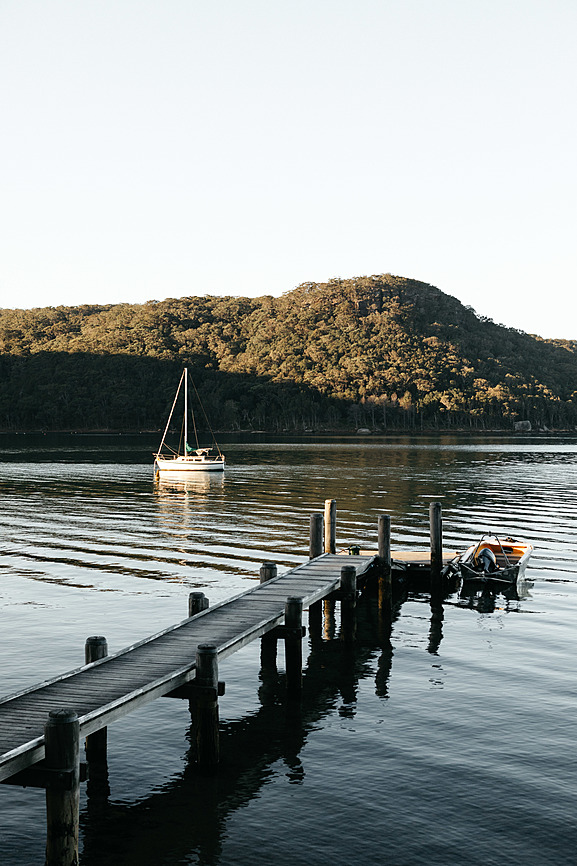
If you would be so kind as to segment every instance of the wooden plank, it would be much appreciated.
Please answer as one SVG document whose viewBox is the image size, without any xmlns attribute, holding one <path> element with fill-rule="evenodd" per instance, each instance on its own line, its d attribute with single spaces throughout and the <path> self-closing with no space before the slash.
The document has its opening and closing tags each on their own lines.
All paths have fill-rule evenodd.
<svg viewBox="0 0 577 866">
<path fill-rule="evenodd" d="M 193 680 L 195 676 L 196 651 L 199 644 L 209 642 L 216 645 L 219 659 L 225 658 L 284 622 L 284 606 L 288 596 L 301 596 L 309 604 L 324 597 L 339 585 L 342 556 L 334 554 L 324 554 L 237 596 L 205 610 L 118 652 L 6 697 L 0 700 L 0 780 L 9 776 L 44 758 L 43 727 L 50 710 L 73 705 L 79 716 L 81 736 L 88 736 L 131 711 Z M 347 557 L 347 564 L 355 566 L 358 575 L 364 574 L 375 561 L 374 554 Z"/>
</svg>

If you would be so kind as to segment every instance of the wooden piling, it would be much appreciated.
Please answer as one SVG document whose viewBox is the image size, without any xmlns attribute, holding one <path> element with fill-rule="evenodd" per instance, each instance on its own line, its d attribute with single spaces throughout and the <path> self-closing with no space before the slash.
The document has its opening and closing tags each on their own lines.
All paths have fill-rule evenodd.
<svg viewBox="0 0 577 866">
<path fill-rule="evenodd" d="M 391 562 L 391 519 L 389 515 L 380 514 L 378 518 L 378 554 L 381 565 L 390 570 Z"/>
<path fill-rule="evenodd" d="M 215 767 L 219 761 L 219 720 L 218 697 L 218 662 L 216 646 L 209 644 L 200 644 L 197 649 L 196 660 L 196 672 L 195 683 L 197 694 L 194 704 L 193 723 L 193 733 L 196 749 L 196 760 L 200 767 L 207 768 Z"/>
<path fill-rule="evenodd" d="M 188 612 L 189 617 L 194 616 L 204 610 L 208 609 L 209 605 L 209 600 L 203 592 L 198 591 L 189 593 Z"/>
<path fill-rule="evenodd" d="M 267 633 L 261 638 L 261 669 L 266 670 L 276 669 L 277 651 L 277 638 Z M 260 584 L 265 583 L 277 577 L 277 565 L 273 562 L 263 562 L 260 568 Z"/>
<path fill-rule="evenodd" d="M 79 722 L 77 713 L 70 709 L 52 710 L 45 726 L 45 764 L 47 768 L 68 773 L 68 779 L 66 784 L 47 787 L 46 793 L 47 837 L 45 866 L 78 866 L 79 810 L 80 767 L 79 760 Z"/>
<path fill-rule="evenodd" d="M 442 548 L 443 544 L 442 535 L 442 507 L 440 502 L 432 502 L 429 507 L 430 525 L 431 563 L 431 586 L 439 588 L 441 580 L 441 574 L 443 566 L 443 557 Z"/>
<path fill-rule="evenodd" d="M 380 514 L 378 518 L 378 554 L 380 570 L 378 581 L 378 600 L 379 610 L 382 615 L 386 617 L 390 617 L 392 610 L 392 580 L 391 557 L 391 519 L 389 515 Z"/>
<path fill-rule="evenodd" d="M 302 688 L 302 618 L 303 602 L 301 597 L 292 596 L 286 599 L 285 608 L 285 626 L 292 631 L 292 634 L 287 634 L 285 638 L 285 657 L 286 677 L 287 697 L 291 699 L 300 699 Z"/>
<path fill-rule="evenodd" d="M 260 574 L 260 583 L 264 583 L 268 581 L 277 577 L 277 567 L 276 563 L 267 561 L 262 563 L 259 574 Z"/>
<path fill-rule="evenodd" d="M 313 513 L 310 517 L 309 557 L 312 560 L 323 554 L 323 522 L 324 518 L 322 513 Z"/>
<path fill-rule="evenodd" d="M 343 566 L 341 569 L 340 588 L 341 602 L 341 638 L 347 643 L 352 643 L 356 636 L 356 613 L 357 585 L 356 568 L 353 566 Z"/>
<path fill-rule="evenodd" d="M 107 728 L 105 727 L 86 737 L 85 744 L 86 759 L 90 765 L 102 764 L 106 765 L 107 759 Z M 103 636 L 91 636 L 86 639 L 85 646 L 85 663 L 88 664 L 107 657 L 108 653 L 107 639 Z"/>
<path fill-rule="evenodd" d="M 313 513 L 310 517 L 309 559 L 314 559 L 322 555 L 323 551 L 324 517 L 322 513 Z M 312 637 L 320 636 L 322 617 L 322 600 L 309 605 L 309 629 Z"/>
<path fill-rule="evenodd" d="M 324 539 L 324 551 L 327 553 L 336 553 L 336 499 L 331 499 L 329 500 L 325 500 Z"/>
</svg>

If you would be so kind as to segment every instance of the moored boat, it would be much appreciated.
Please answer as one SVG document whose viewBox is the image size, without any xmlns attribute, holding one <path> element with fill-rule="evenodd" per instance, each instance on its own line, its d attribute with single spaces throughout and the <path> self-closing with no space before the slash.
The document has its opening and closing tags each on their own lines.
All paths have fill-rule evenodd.
<svg viewBox="0 0 577 866">
<path fill-rule="evenodd" d="M 463 581 L 477 581 L 513 584 L 524 574 L 527 564 L 533 550 L 533 546 L 526 542 L 509 537 L 501 538 L 494 535 L 483 535 L 479 542 L 469 547 L 454 563 L 454 568 L 460 572 Z"/>
<path fill-rule="evenodd" d="M 209 447 L 200 447 L 198 439 L 196 424 L 193 411 L 190 409 L 197 448 L 193 448 L 188 441 L 189 402 L 188 397 L 188 369 L 184 368 L 176 393 L 158 452 L 154 454 L 154 465 L 155 473 L 175 472 L 184 473 L 203 471 L 223 471 L 225 467 L 225 458 L 219 448 L 205 413 L 205 418 L 211 432 L 214 445 Z M 171 449 L 166 443 L 166 439 L 181 389 L 184 394 L 183 428 L 178 450 Z M 197 397 L 202 408 L 199 397 L 197 392 Z M 163 452 L 164 447 L 168 453 Z"/>
</svg>

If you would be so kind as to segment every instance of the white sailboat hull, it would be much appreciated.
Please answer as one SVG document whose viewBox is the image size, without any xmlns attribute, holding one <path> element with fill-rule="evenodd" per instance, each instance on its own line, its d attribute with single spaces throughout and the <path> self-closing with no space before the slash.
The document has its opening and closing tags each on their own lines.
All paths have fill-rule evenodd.
<svg viewBox="0 0 577 866">
<path fill-rule="evenodd" d="M 181 455 L 173 458 L 169 458 L 155 457 L 155 469 L 161 472 L 167 472 L 176 471 L 180 473 L 184 472 L 213 471 L 223 471 L 225 467 L 225 460 L 224 456 L 214 456 L 216 457 L 189 455 L 185 456 Z"/>
</svg>

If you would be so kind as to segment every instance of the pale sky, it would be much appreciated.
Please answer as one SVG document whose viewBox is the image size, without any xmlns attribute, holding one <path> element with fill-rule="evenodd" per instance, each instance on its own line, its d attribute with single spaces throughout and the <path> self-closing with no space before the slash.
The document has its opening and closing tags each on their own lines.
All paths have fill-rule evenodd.
<svg viewBox="0 0 577 866">
<path fill-rule="evenodd" d="M 203 294 L 279 295 L 304 282 L 388 272 L 429 282 L 498 322 L 547 337 L 577 338 L 577 315 L 571 313 L 576 268 L 577 124 L 575 107 L 577 10 L 576 0 L 19 0 L 0 0 L 0 307 L 23 307 L 128 302 Z"/>
</svg>

